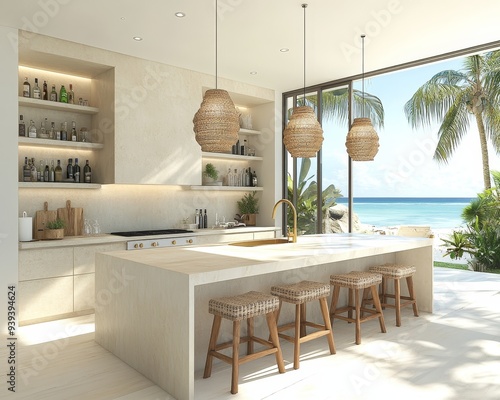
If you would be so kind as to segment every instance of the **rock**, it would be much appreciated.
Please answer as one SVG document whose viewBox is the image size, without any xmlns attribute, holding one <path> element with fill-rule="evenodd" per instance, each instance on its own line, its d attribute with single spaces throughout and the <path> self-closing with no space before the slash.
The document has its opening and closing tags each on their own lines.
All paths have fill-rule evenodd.
<svg viewBox="0 0 500 400">
<path fill-rule="evenodd" d="M 336 204 L 328 209 L 327 216 L 324 221 L 324 233 L 344 233 L 348 232 L 349 209 L 346 205 Z M 358 215 L 354 212 L 353 219 L 353 232 L 358 232 L 363 230 Z"/>
</svg>

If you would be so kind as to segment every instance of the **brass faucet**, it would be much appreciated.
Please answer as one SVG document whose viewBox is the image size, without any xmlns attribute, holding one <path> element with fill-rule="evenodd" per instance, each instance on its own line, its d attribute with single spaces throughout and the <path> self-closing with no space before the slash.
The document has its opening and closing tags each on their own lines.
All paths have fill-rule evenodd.
<svg viewBox="0 0 500 400">
<path fill-rule="evenodd" d="M 288 231 L 288 238 L 292 237 L 292 242 L 296 244 L 297 238 L 297 214 L 296 209 L 292 203 L 287 199 L 282 199 L 275 203 L 272 213 L 272 218 L 275 219 L 275 215 L 279 204 L 284 203 L 288 204 L 291 208 L 293 212 L 293 230 L 291 234 L 289 230 Z"/>
</svg>

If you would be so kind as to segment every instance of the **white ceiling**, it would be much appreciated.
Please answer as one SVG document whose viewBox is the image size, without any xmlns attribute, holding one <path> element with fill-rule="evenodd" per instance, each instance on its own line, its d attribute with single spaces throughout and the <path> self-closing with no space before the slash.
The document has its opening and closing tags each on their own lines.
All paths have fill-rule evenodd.
<svg viewBox="0 0 500 400">
<path fill-rule="evenodd" d="M 477 0 L 470 2 L 451 0 L 353 0 L 347 1 L 325 0 L 306 0 L 306 82 L 307 86 L 359 74 L 361 70 L 360 35 L 365 32 L 365 72 L 375 70 L 492 42 L 499 40 L 498 19 L 500 15 L 500 2 L 496 0 Z M 0 0 L 0 25 L 33 30 L 38 33 L 210 74 L 215 75 L 215 0 L 16 0 Z M 303 87 L 303 9 L 299 0 L 218 0 L 218 76 L 275 89 L 281 92 Z M 186 12 L 185 18 L 174 17 L 177 11 Z M 142 36 L 142 42 L 133 41 L 132 36 Z M 291 49 L 286 54 L 279 51 L 284 47 Z"/>
</svg>

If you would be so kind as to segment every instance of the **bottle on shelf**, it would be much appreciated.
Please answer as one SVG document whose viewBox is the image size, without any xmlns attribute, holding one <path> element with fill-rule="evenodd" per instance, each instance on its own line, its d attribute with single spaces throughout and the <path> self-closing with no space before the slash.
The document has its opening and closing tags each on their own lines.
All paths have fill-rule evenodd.
<svg viewBox="0 0 500 400">
<path fill-rule="evenodd" d="M 51 166 L 49 172 L 49 182 L 54 182 L 55 180 L 55 175 L 54 160 L 51 160 Z"/>
<path fill-rule="evenodd" d="M 76 183 L 80 183 L 80 167 L 78 164 L 78 158 L 75 158 L 75 164 L 73 168 L 74 170 L 74 182 Z"/>
<path fill-rule="evenodd" d="M 89 164 L 89 160 L 86 160 L 86 164 L 84 167 L 84 183 L 92 183 L 92 172 L 91 168 Z"/>
<path fill-rule="evenodd" d="M 67 96 L 68 104 L 74 104 L 74 93 L 73 88 L 71 83 L 69 86 L 69 91 L 67 92 Z"/>
<path fill-rule="evenodd" d="M 61 122 L 60 140 L 65 141 L 69 140 L 68 139 L 67 132 L 67 122 L 63 122 L 62 124 Z"/>
<path fill-rule="evenodd" d="M 68 103 L 68 100 L 67 93 L 66 89 L 64 85 L 61 85 L 59 96 L 59 102 L 64 103 Z"/>
<path fill-rule="evenodd" d="M 38 78 L 35 78 L 35 83 L 33 89 L 33 93 L 32 97 L 35 99 L 41 99 L 41 93 L 40 89 L 38 85 Z"/>
<path fill-rule="evenodd" d="M 30 124 L 28 130 L 28 137 L 32 138 L 36 138 L 37 136 L 37 131 L 33 120 L 30 120 Z"/>
<path fill-rule="evenodd" d="M 58 96 L 56 91 L 55 84 L 52 84 L 52 88 L 50 93 L 49 100 L 52 101 L 57 102 L 58 100 Z"/>
<path fill-rule="evenodd" d="M 54 173 L 55 182 L 62 182 L 62 169 L 60 160 L 57 160 L 57 165 L 55 168 L 55 175 Z"/>
<path fill-rule="evenodd" d="M 28 99 L 31 95 L 31 86 L 28 80 L 28 77 L 25 77 L 25 79 L 23 83 L 23 97 L 27 97 Z"/>
<path fill-rule="evenodd" d="M 257 177 L 255 170 L 254 169 L 252 176 L 252 185 L 253 187 L 257 187 L 258 186 L 258 182 Z"/>
<path fill-rule="evenodd" d="M 201 229 L 205 228 L 204 227 L 204 222 L 202 209 L 200 207 L 199 212 L 199 224 L 198 228 Z"/>
<path fill-rule="evenodd" d="M 33 157 L 31 160 L 31 182 L 37 182 L 38 178 L 38 174 L 36 169 L 35 160 Z"/>
<path fill-rule="evenodd" d="M 45 165 L 44 172 L 44 182 L 49 182 L 50 180 L 50 169 L 48 163 Z"/>
<path fill-rule="evenodd" d="M 26 135 L 26 128 L 25 123 L 23 119 L 23 115 L 20 115 L 19 125 L 19 129 L 18 134 L 20 137 L 25 137 Z"/>
<path fill-rule="evenodd" d="M 28 161 L 28 157 L 25 157 L 25 162 L 23 168 L 23 182 L 30 182 L 31 180 L 31 169 L 30 165 Z"/>
<path fill-rule="evenodd" d="M 51 122 L 51 126 L 49 132 L 49 139 L 56 139 L 55 124 L 54 122 Z"/>
<path fill-rule="evenodd" d="M 46 129 L 47 118 L 43 118 L 45 119 L 41 121 L 40 131 L 39 129 L 38 133 L 38 137 L 44 139 L 48 139 L 49 137 L 49 135 Z"/>
<path fill-rule="evenodd" d="M 76 128 L 76 122 L 74 121 L 72 121 L 71 137 L 71 141 L 75 142 L 79 141 L 78 140 Z"/>
<path fill-rule="evenodd" d="M 207 211 L 205 208 L 203 218 L 203 227 L 206 229 L 208 226 L 208 220 Z"/>
<path fill-rule="evenodd" d="M 74 170 L 73 163 L 72 165 L 73 159 L 71 158 L 68 159 L 67 172 L 67 179 L 70 180 L 74 180 Z"/>
<path fill-rule="evenodd" d="M 44 161 L 42 160 L 40 160 L 40 165 L 38 170 L 37 171 L 37 181 L 40 182 L 44 182 Z"/>
<path fill-rule="evenodd" d="M 198 209 L 195 209 L 195 224 L 198 229 L 199 229 L 200 226 L 199 221 L 199 216 Z"/>
<path fill-rule="evenodd" d="M 48 100 L 48 88 L 47 81 L 44 80 L 42 94 L 42 100 Z"/>
<path fill-rule="evenodd" d="M 245 168 L 244 181 L 244 186 L 249 187 L 247 186 L 251 186 L 251 172 L 250 168 L 246 169 Z"/>
</svg>

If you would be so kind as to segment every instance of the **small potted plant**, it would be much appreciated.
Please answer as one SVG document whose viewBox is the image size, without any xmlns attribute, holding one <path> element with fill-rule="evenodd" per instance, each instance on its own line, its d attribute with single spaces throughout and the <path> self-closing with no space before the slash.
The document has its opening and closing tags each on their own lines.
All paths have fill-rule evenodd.
<svg viewBox="0 0 500 400">
<path fill-rule="evenodd" d="M 63 220 L 59 218 L 55 219 L 57 220 L 50 221 L 45 225 L 44 234 L 44 238 L 49 240 L 56 239 L 63 239 L 64 237 L 64 228 L 65 224 Z"/>
<path fill-rule="evenodd" d="M 254 191 L 250 193 L 245 193 L 243 197 L 239 200 L 237 202 L 238 209 L 241 216 L 241 220 L 248 226 L 256 226 L 256 216 L 259 211 L 258 201 L 260 200 L 256 196 L 257 191 Z"/>
<path fill-rule="evenodd" d="M 205 168 L 202 173 L 203 177 L 203 183 L 204 185 L 213 186 L 221 186 L 222 182 L 218 181 L 218 177 L 219 177 L 218 171 L 212 163 L 206 163 Z"/>
</svg>

